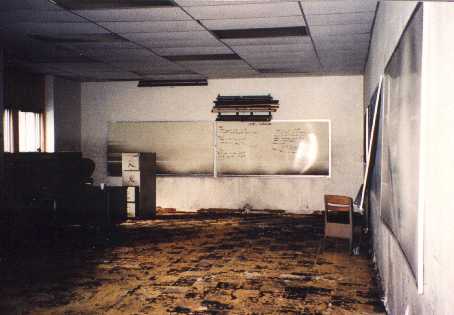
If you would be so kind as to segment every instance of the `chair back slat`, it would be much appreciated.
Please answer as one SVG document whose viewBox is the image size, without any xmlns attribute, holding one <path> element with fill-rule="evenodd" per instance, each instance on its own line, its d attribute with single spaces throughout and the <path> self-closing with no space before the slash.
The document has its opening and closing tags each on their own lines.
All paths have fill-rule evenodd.
<svg viewBox="0 0 454 315">
<path fill-rule="evenodd" d="M 353 201 L 352 198 L 346 196 L 332 195 L 325 195 L 325 209 L 328 211 L 333 211 L 348 212 L 352 210 L 352 205 Z"/>
</svg>

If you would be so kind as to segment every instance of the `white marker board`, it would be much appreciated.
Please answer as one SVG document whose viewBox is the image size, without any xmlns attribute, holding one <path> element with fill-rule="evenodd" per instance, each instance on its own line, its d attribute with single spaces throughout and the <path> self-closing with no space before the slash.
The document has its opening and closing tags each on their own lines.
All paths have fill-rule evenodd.
<svg viewBox="0 0 454 315">
<path fill-rule="evenodd" d="M 216 122 L 216 174 L 220 176 L 283 175 L 330 176 L 330 120 L 308 120 L 306 121 L 244 122 Z"/>
</svg>

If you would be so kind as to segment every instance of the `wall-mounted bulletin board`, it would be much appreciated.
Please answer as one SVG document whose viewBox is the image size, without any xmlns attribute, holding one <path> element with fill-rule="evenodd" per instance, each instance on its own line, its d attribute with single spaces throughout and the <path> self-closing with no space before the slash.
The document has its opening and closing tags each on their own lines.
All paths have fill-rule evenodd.
<svg viewBox="0 0 454 315">
<path fill-rule="evenodd" d="M 121 176 L 121 153 L 148 152 L 157 152 L 157 175 L 192 176 L 321 176 L 326 177 L 330 176 L 331 156 L 331 128 L 329 120 L 303 120 L 297 121 L 250 122 L 112 122 L 109 127 L 107 168 L 110 176 Z"/>
</svg>

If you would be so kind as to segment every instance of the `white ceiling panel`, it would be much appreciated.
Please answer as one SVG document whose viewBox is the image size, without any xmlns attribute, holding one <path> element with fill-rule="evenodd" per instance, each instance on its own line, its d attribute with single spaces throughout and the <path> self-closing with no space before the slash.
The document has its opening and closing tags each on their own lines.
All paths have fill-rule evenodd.
<svg viewBox="0 0 454 315">
<path fill-rule="evenodd" d="M 98 34 L 107 33 L 107 31 L 100 27 L 94 24 L 90 23 L 16 23 L 8 26 L 7 29 L 27 34 L 44 34 L 48 35 L 67 34 Z"/>
<path fill-rule="evenodd" d="M 250 4 L 228 5 L 215 5 L 187 7 L 186 9 L 190 15 L 199 20 L 216 19 L 245 18 L 270 17 L 301 15 L 301 11 L 297 2 L 280 2 L 278 3 L 266 3 Z"/>
<path fill-rule="evenodd" d="M 181 61 L 177 63 L 188 67 L 209 68 L 217 68 L 222 67 L 220 68 L 229 67 L 250 67 L 242 60 L 200 60 L 196 61 Z"/>
<path fill-rule="evenodd" d="M 154 49 L 155 48 L 167 48 L 190 47 L 209 47 L 207 46 L 218 47 L 223 46 L 222 43 L 215 39 L 209 40 L 176 40 L 172 41 L 168 40 L 164 40 L 144 42 L 140 42 L 141 45 Z"/>
<path fill-rule="evenodd" d="M 197 46 L 195 47 L 182 47 L 160 48 L 154 48 L 153 51 L 160 55 L 165 56 L 191 55 L 206 54 L 227 54 L 232 52 L 228 47 L 224 46 L 209 46 L 205 47 Z"/>
<path fill-rule="evenodd" d="M 306 26 L 302 15 L 294 15 L 296 16 L 280 17 L 261 18 L 243 19 L 231 19 L 209 20 L 203 20 L 201 21 L 208 29 L 213 30 L 241 29 L 260 28 L 288 27 Z"/>
<path fill-rule="evenodd" d="M 367 24 L 372 25 L 373 20 L 375 15 L 374 11 L 369 11 L 365 12 L 356 13 L 334 14 L 328 14 L 306 15 L 306 17 L 308 22 L 311 27 L 316 26 L 334 25 L 351 24 Z"/>
<path fill-rule="evenodd" d="M 319 52 L 319 55 L 322 62 L 339 61 L 361 61 L 361 62 L 365 61 L 365 59 L 367 55 L 367 50 L 363 51 L 359 51 L 355 50 L 349 51 L 345 50 L 347 51 L 323 51 Z"/>
<path fill-rule="evenodd" d="M 145 22 L 104 22 L 99 24 L 116 33 L 120 34 L 131 33 L 143 33 L 166 32 L 181 32 L 196 31 L 200 31 L 204 30 L 202 26 L 194 20 L 189 20 L 185 21 L 167 21 Z"/>
<path fill-rule="evenodd" d="M 49 10 L 45 11 L 29 10 L 16 10 L 14 11 L 0 11 L 0 25 L 7 25 L 15 23 L 37 23 L 60 22 L 87 22 L 82 18 L 77 16 L 66 11 L 60 10 Z"/>
<path fill-rule="evenodd" d="M 136 33 L 124 34 L 124 37 L 130 40 L 138 42 L 150 41 L 160 41 L 164 40 L 167 41 L 190 40 L 217 40 L 212 34 L 207 31 L 203 30 L 203 31 L 179 32 L 171 32 L 149 33 Z"/>
<path fill-rule="evenodd" d="M 303 44 L 309 41 L 310 43 L 310 39 L 308 36 L 304 37 L 300 36 L 290 36 L 288 37 L 284 37 L 262 38 L 252 38 L 230 39 L 225 39 L 222 41 L 231 46 L 248 46 L 257 45 L 261 46 L 268 45 L 286 45 L 299 44 Z"/>
<path fill-rule="evenodd" d="M 89 63 L 44 63 L 41 65 L 45 66 L 49 66 L 62 70 L 72 72 L 77 70 L 78 71 L 112 71 L 116 69 L 111 65 L 99 62 L 91 62 Z"/>
<path fill-rule="evenodd" d="M 370 32 L 371 28 L 371 24 L 349 24 L 345 25 L 341 25 L 319 26 L 310 26 L 311 36 L 334 35 L 357 34 L 366 34 Z"/>
<path fill-rule="evenodd" d="M 150 51 L 145 49 L 92 49 L 88 50 L 84 50 L 83 54 L 90 57 L 97 58 L 108 61 L 135 60 L 141 60 L 148 61 L 151 59 L 157 59 L 156 55 Z"/>
<path fill-rule="evenodd" d="M 348 33 L 340 35 L 335 34 L 331 35 L 315 33 L 316 34 L 311 34 L 314 40 L 316 45 L 323 42 L 326 44 L 331 42 L 332 43 L 337 43 L 340 41 L 345 42 L 351 44 L 351 43 L 369 41 L 370 37 L 369 33 L 360 34 L 356 34 Z"/>
<path fill-rule="evenodd" d="M 62 10 L 62 8 L 52 3 L 51 1 L 47 0 L 25 0 L 17 1 L 19 0 L 14 0 L 12 1 L 21 2 L 27 2 L 31 9 L 36 10 Z M 3 3 L 6 0 L 2 0 L 2 5 Z"/>
<path fill-rule="evenodd" d="M 131 62 L 115 62 L 114 65 L 118 68 L 124 69 L 130 71 L 148 72 L 149 73 L 155 71 L 155 73 L 184 73 L 188 71 L 185 68 L 174 63 L 167 61 L 167 63 L 155 63 L 149 62 L 151 63 L 139 62 Z"/>
<path fill-rule="evenodd" d="M 206 69 L 199 72 L 204 75 L 205 75 L 209 78 L 233 78 L 244 77 L 255 76 L 259 73 L 258 72 L 252 69 L 237 69 L 215 70 L 206 70 Z"/>
<path fill-rule="evenodd" d="M 310 54 L 312 55 L 300 56 L 294 56 L 280 57 L 282 56 L 274 57 L 262 57 L 254 58 L 254 57 L 246 59 L 250 64 L 311 64 L 316 63 L 314 64 L 319 64 L 318 57 L 314 54 Z"/>
<path fill-rule="evenodd" d="M 93 70 L 95 71 L 73 69 L 71 72 L 74 73 L 84 76 L 89 77 L 101 78 L 110 79 L 140 79 L 139 75 L 136 74 L 131 72 L 125 71 L 114 71 L 116 70 L 108 71 L 99 71 Z"/>
<path fill-rule="evenodd" d="M 113 50 L 118 49 L 125 49 L 129 48 L 132 49 L 136 48 L 140 48 L 139 46 L 134 43 L 127 41 L 120 41 L 116 42 L 94 42 L 78 43 L 60 44 L 60 46 L 69 47 L 67 48 L 79 50 L 102 49 L 100 50 L 109 49 Z"/>
<path fill-rule="evenodd" d="M 302 54 L 305 52 L 314 50 L 312 44 L 311 43 L 307 44 L 301 44 L 279 45 L 266 45 L 260 46 L 262 45 L 248 46 L 232 46 L 232 49 L 239 54 L 247 56 L 248 55 L 277 55 L 293 53 Z"/>
<path fill-rule="evenodd" d="M 306 15 L 321 14 L 330 14 L 349 13 L 353 13 L 366 12 L 370 11 L 374 12 L 377 4 L 377 0 L 334 0 L 329 1 L 302 1 L 302 6 L 304 11 Z"/>
<path fill-rule="evenodd" d="M 98 22 L 106 22 L 135 21 L 139 22 L 146 21 L 168 21 L 187 20 L 191 20 L 191 17 L 186 14 L 182 9 L 175 7 L 166 8 L 162 8 L 118 9 L 90 10 L 79 10 L 75 12 L 91 20 Z"/>
<path fill-rule="evenodd" d="M 327 50 L 344 50 L 348 49 L 353 50 L 357 49 L 362 50 L 366 49 L 367 50 L 369 46 L 369 41 L 367 40 L 359 40 L 361 41 L 353 40 L 342 40 L 342 38 L 336 39 L 333 38 L 333 40 L 316 40 L 315 42 L 316 48 L 317 46 L 318 51 Z"/>
</svg>

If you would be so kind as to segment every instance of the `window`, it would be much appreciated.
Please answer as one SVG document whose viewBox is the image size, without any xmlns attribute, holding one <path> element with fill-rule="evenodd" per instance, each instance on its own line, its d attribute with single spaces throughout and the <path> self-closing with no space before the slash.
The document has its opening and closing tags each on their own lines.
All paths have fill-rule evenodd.
<svg viewBox="0 0 454 315">
<path fill-rule="evenodd" d="M 14 135 L 13 128 L 13 120 L 12 111 L 8 109 L 4 111 L 3 119 L 4 133 L 4 152 L 14 152 L 14 138 L 13 133 Z"/>
<path fill-rule="evenodd" d="M 4 147 L 5 152 L 41 152 L 44 144 L 43 115 L 40 113 L 16 111 L 7 109 L 4 113 L 3 121 L 4 125 Z"/>
<path fill-rule="evenodd" d="M 42 145 L 42 137 L 43 133 L 42 131 L 41 114 L 32 112 L 23 112 L 19 111 L 19 152 L 40 152 Z"/>
</svg>

